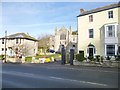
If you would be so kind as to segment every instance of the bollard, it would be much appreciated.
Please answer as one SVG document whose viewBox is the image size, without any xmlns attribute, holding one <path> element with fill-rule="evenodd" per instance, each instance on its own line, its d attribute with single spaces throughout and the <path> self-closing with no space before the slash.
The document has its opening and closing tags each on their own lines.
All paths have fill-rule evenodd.
<svg viewBox="0 0 120 90">
<path fill-rule="evenodd" d="M 62 53 L 61 60 L 61 64 L 65 64 L 66 62 L 66 57 L 64 45 L 62 45 L 61 52 Z"/>
<path fill-rule="evenodd" d="M 70 49 L 70 65 L 73 65 L 74 55 L 74 49 Z"/>
</svg>

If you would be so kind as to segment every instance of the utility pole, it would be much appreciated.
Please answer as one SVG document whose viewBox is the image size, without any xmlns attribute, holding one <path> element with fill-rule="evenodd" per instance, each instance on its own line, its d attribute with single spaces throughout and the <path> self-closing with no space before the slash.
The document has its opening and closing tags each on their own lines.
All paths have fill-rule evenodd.
<svg viewBox="0 0 120 90">
<path fill-rule="evenodd" d="M 68 51 L 69 49 L 69 29 L 68 31 Z"/>
<path fill-rule="evenodd" d="M 6 43 L 7 35 L 7 31 L 5 31 L 5 64 L 6 62 Z"/>
</svg>

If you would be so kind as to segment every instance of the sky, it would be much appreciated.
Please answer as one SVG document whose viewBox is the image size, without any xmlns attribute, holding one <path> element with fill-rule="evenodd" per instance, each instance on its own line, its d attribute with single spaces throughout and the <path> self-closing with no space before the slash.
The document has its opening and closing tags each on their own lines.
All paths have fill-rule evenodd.
<svg viewBox="0 0 120 90">
<path fill-rule="evenodd" d="M 77 17 L 80 13 L 80 8 L 82 8 L 85 10 L 89 10 L 93 9 L 107 5 L 112 4 L 117 2 L 2 2 L 1 4 L 0 2 L 0 6 L 2 9 L 2 14 L 0 14 L 1 18 L 2 16 L 2 21 L 0 27 L 1 27 L 0 32 L 0 37 L 3 37 L 6 29 L 8 35 L 13 34 L 19 32 L 29 33 L 29 35 L 34 36 L 32 37 L 38 38 L 38 37 L 46 34 L 50 34 L 54 35 L 54 29 L 57 27 L 59 29 L 63 26 L 67 28 L 68 30 L 69 26 L 71 26 L 73 31 L 77 30 Z"/>
</svg>

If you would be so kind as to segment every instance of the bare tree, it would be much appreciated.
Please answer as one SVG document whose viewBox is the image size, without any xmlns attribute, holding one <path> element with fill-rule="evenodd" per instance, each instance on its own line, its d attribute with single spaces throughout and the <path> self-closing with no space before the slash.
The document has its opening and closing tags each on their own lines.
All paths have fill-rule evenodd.
<svg viewBox="0 0 120 90">
<path fill-rule="evenodd" d="M 39 40 L 38 44 L 38 48 L 42 50 L 42 52 L 46 54 L 46 52 L 49 48 L 49 41 L 50 35 L 46 34 L 39 36 L 38 39 Z"/>
<path fill-rule="evenodd" d="M 14 44 L 12 47 L 12 51 L 15 53 L 16 57 L 25 56 L 29 55 L 30 50 L 34 47 L 32 46 L 27 46 L 30 44 L 25 44 L 27 43 L 23 44 Z"/>
</svg>

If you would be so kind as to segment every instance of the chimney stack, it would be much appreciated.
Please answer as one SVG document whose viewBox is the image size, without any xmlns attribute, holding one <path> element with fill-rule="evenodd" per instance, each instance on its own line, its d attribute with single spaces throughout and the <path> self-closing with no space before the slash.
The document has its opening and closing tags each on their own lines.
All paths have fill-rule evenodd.
<svg viewBox="0 0 120 90">
<path fill-rule="evenodd" d="M 80 10 L 80 13 L 83 13 L 84 11 L 84 9 L 82 7 Z"/>
</svg>

